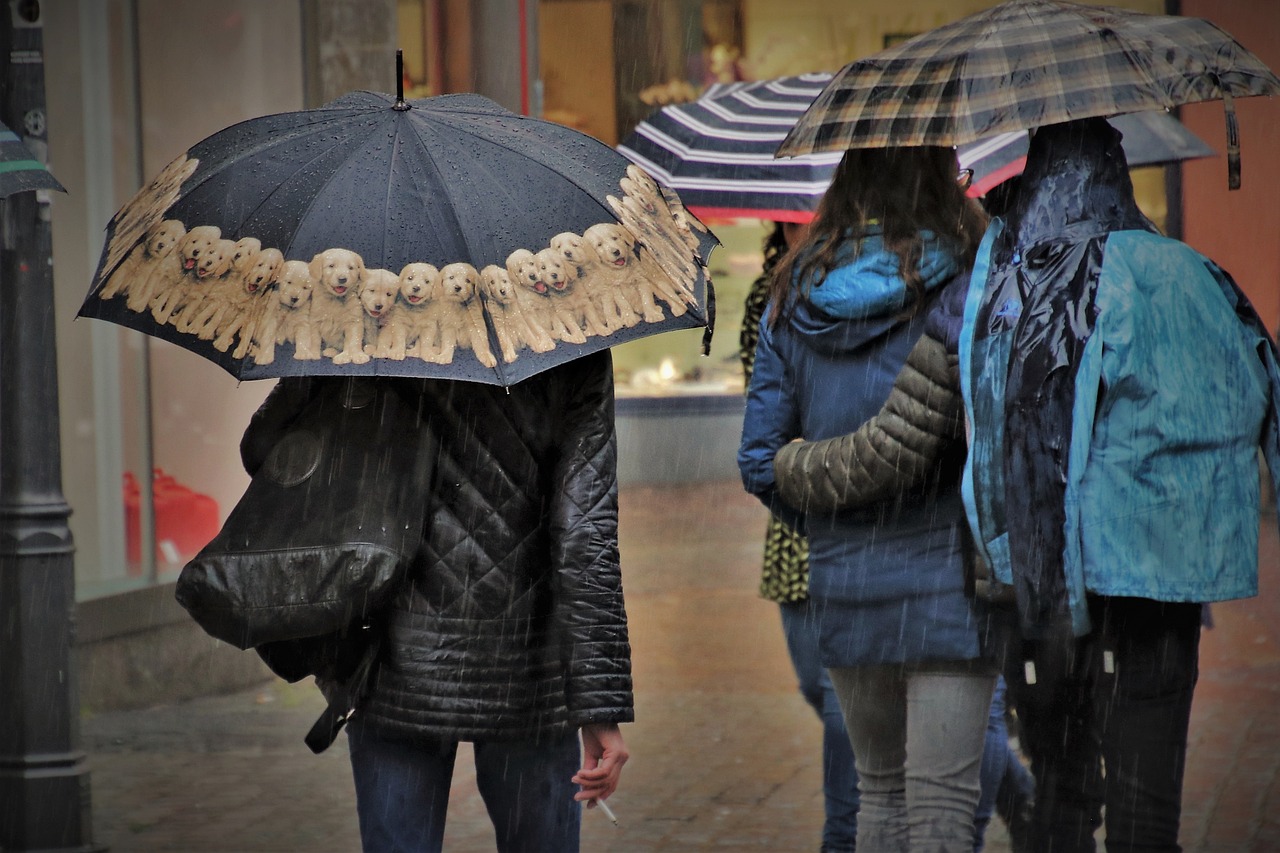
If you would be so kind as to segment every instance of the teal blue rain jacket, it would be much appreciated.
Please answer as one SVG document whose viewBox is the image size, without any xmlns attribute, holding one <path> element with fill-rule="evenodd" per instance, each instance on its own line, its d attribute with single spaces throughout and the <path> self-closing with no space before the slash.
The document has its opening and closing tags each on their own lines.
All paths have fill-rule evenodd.
<svg viewBox="0 0 1280 853">
<path fill-rule="evenodd" d="M 1210 602 L 1257 595 L 1257 540 L 1260 498 L 1259 449 L 1266 458 L 1273 482 L 1280 486 L 1280 369 L 1275 345 L 1245 296 L 1222 269 L 1183 243 L 1157 235 L 1137 210 L 1117 142 L 1104 122 L 1100 127 L 1062 126 L 1036 134 L 1024 179 L 1034 181 L 1004 219 L 993 219 L 972 272 L 959 345 L 961 382 L 971 434 L 961 492 L 978 547 L 1000 581 L 1014 585 L 1024 634 L 1031 636 L 1057 622 L 1067 622 L 1077 636 L 1090 630 L 1084 595 L 1133 596 L 1165 601 Z M 1046 156 L 1033 163 L 1037 144 Z"/>
</svg>

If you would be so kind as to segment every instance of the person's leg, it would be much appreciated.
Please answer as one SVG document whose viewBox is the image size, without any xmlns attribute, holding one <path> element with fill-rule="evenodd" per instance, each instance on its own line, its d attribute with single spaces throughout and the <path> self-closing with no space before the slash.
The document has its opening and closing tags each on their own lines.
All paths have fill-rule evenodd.
<svg viewBox="0 0 1280 853">
<path fill-rule="evenodd" d="M 798 681 L 799 690 L 806 701 L 817 713 L 821 714 L 823 701 L 822 694 L 822 683 L 825 672 L 821 664 L 815 616 L 812 612 L 807 601 L 778 604 L 781 622 L 790 659 Z"/>
<path fill-rule="evenodd" d="M 986 828 L 996 810 L 996 800 L 1010 757 L 1007 729 L 1005 719 L 1005 689 L 1003 679 L 997 678 L 990 705 L 980 772 L 980 794 L 973 819 L 974 831 L 973 850 L 977 853 L 981 853 L 984 845 Z"/>
<path fill-rule="evenodd" d="M 907 821 L 906 777 L 906 745 L 907 715 L 906 678 L 900 666 L 870 666 L 853 668 L 832 668 L 828 671 L 843 713 L 856 762 L 859 779 L 860 803 L 857 832 L 857 849 L 879 853 L 908 853 L 910 842 Z"/>
<path fill-rule="evenodd" d="M 1135 853 L 1139 851 L 1180 852 L 1178 838 L 1187 737 L 1192 701 L 1198 674 L 1198 650 L 1201 622 L 1199 603 L 1166 603 L 1134 598 L 1102 598 L 1100 618 L 1095 617 L 1103 655 L 1103 667 L 1097 678 L 1096 711 L 1100 724 L 1106 784 L 1105 797 L 1106 846 L 1109 853 Z"/>
<path fill-rule="evenodd" d="M 1094 832 L 1101 826 L 1102 782 L 1100 746 L 1092 717 L 1093 684 L 1089 662 L 1092 647 L 1088 637 L 1077 639 L 1066 637 L 1018 644 L 1015 653 L 1010 655 L 1004 677 L 1018 713 L 1021 745 L 1030 759 L 1035 780 L 1035 800 L 1029 847 L 1038 853 L 1094 853 Z"/>
<path fill-rule="evenodd" d="M 1017 752 L 1011 744 L 1007 744 L 1007 759 L 995 802 L 996 811 L 1006 825 L 1010 838 L 1011 853 L 1032 853 L 1034 849 L 1030 843 L 1030 832 L 1035 800 L 1035 783 L 1032 774 L 1023 764 Z"/>
<path fill-rule="evenodd" d="M 478 742 L 474 744 L 477 784 L 493 824 L 499 853 L 542 853 L 548 851 L 578 852 L 582 805 L 572 798 L 578 790 L 571 780 L 580 765 L 581 755 L 578 734 L 574 731 L 561 736 L 549 736 L 542 741 Z"/>
<path fill-rule="evenodd" d="M 357 717 L 346 726 L 353 774 L 363 853 L 437 853 L 441 850 L 454 761 L 457 746 L 455 742 L 428 744 L 385 738 Z"/>
<path fill-rule="evenodd" d="M 823 757 L 825 816 L 822 853 L 844 853 L 855 850 L 860 806 L 859 781 L 854 754 L 834 686 L 824 669 L 822 681 L 823 702 L 821 714 L 823 725 Z"/>
<path fill-rule="evenodd" d="M 942 665 L 907 674 L 906 794 L 911 849 L 953 853 L 968 853 L 973 849 L 975 812 L 979 799 L 981 766 L 995 678 L 994 673 L 970 671 L 967 667 Z"/>
<path fill-rule="evenodd" d="M 845 727 L 842 713 L 828 674 L 821 665 L 817 627 L 813 612 L 806 602 L 779 604 L 783 628 L 791 660 L 799 682 L 800 693 L 819 715 L 823 726 L 823 749 L 822 756 L 825 815 L 822 845 L 823 853 L 844 853 L 855 849 L 859 801 L 858 780 L 853 753 Z"/>
</svg>

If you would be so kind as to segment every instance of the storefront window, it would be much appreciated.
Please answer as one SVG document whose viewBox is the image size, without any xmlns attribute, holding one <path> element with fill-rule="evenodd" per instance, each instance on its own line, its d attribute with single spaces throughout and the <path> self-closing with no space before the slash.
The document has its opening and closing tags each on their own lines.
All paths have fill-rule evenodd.
<svg viewBox="0 0 1280 853">
<path fill-rule="evenodd" d="M 51 146 L 59 163 L 86 164 L 85 170 L 67 169 L 69 198 L 54 203 L 55 275 L 60 311 L 72 315 L 87 292 L 108 218 L 169 161 L 206 136 L 249 117 L 303 107 L 301 7 L 295 0 L 230 0 L 211 5 L 200 0 L 139 0 L 81 5 L 50 21 L 51 78 L 48 87 L 51 120 Z M 85 599 L 175 578 L 178 571 L 216 532 L 248 482 L 237 455 L 239 437 L 272 383 L 239 383 L 208 361 L 170 344 L 96 320 L 83 320 L 59 327 L 59 379 L 64 426 L 64 490 L 73 512 L 78 595 Z M 76 77 L 57 72 L 57 53 L 77 27 L 90 65 Z"/>
</svg>

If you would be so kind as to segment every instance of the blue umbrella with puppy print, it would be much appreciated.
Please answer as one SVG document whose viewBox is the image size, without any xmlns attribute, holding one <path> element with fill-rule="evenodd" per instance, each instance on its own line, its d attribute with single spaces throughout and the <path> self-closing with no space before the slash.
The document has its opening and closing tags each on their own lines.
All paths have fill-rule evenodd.
<svg viewBox="0 0 1280 853">
<path fill-rule="evenodd" d="M 167 166 L 112 218 L 93 285 L 79 312 L 146 332 L 199 353 L 242 379 L 303 375 L 431 376 L 510 385 L 553 365 L 626 341 L 672 329 L 704 327 L 710 335 L 713 298 L 706 263 L 716 240 L 670 191 L 663 191 L 644 171 L 602 142 L 567 127 L 515 114 L 477 95 L 450 95 L 411 101 L 385 94 L 357 91 L 317 109 L 261 117 L 234 125 L 202 141 Z"/>
</svg>

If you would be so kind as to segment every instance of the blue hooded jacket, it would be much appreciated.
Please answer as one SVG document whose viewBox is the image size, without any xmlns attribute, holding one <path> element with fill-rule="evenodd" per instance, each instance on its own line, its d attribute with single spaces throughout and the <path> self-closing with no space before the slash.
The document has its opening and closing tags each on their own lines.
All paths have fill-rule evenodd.
<svg viewBox="0 0 1280 853">
<path fill-rule="evenodd" d="M 972 432 L 964 482 L 965 504 L 978 547 L 999 580 L 1014 585 L 1024 636 L 1042 636 L 1062 624 L 1078 636 L 1090 631 L 1086 593 L 1203 603 L 1257 594 L 1258 450 L 1262 448 L 1274 477 L 1280 477 L 1280 377 L 1274 344 L 1243 294 L 1220 268 L 1184 244 L 1158 235 L 1135 206 L 1118 135 L 1102 118 L 1040 129 L 1033 140 L 1021 191 L 1006 219 L 993 220 L 973 270 L 959 347 L 962 388 Z"/>
<path fill-rule="evenodd" d="M 802 516 L 776 498 L 772 461 L 778 448 L 796 438 L 823 439 L 851 432 L 878 412 L 910 350 L 925 328 L 928 308 L 947 287 L 963 288 L 967 281 L 951 252 L 929 240 L 920 265 L 927 303 L 907 319 L 902 312 L 907 298 L 897 255 L 886 251 L 877 235 L 845 248 L 836 268 L 795 304 L 793 315 L 775 325 L 762 322 L 738 458 L 745 489 L 809 535 L 810 605 L 818 619 L 823 665 L 844 667 L 880 663 L 970 660 L 980 657 L 979 618 L 965 593 L 963 536 L 964 516 L 958 488 L 962 452 L 942 462 L 945 470 L 937 489 L 893 503 L 827 516 Z"/>
</svg>

